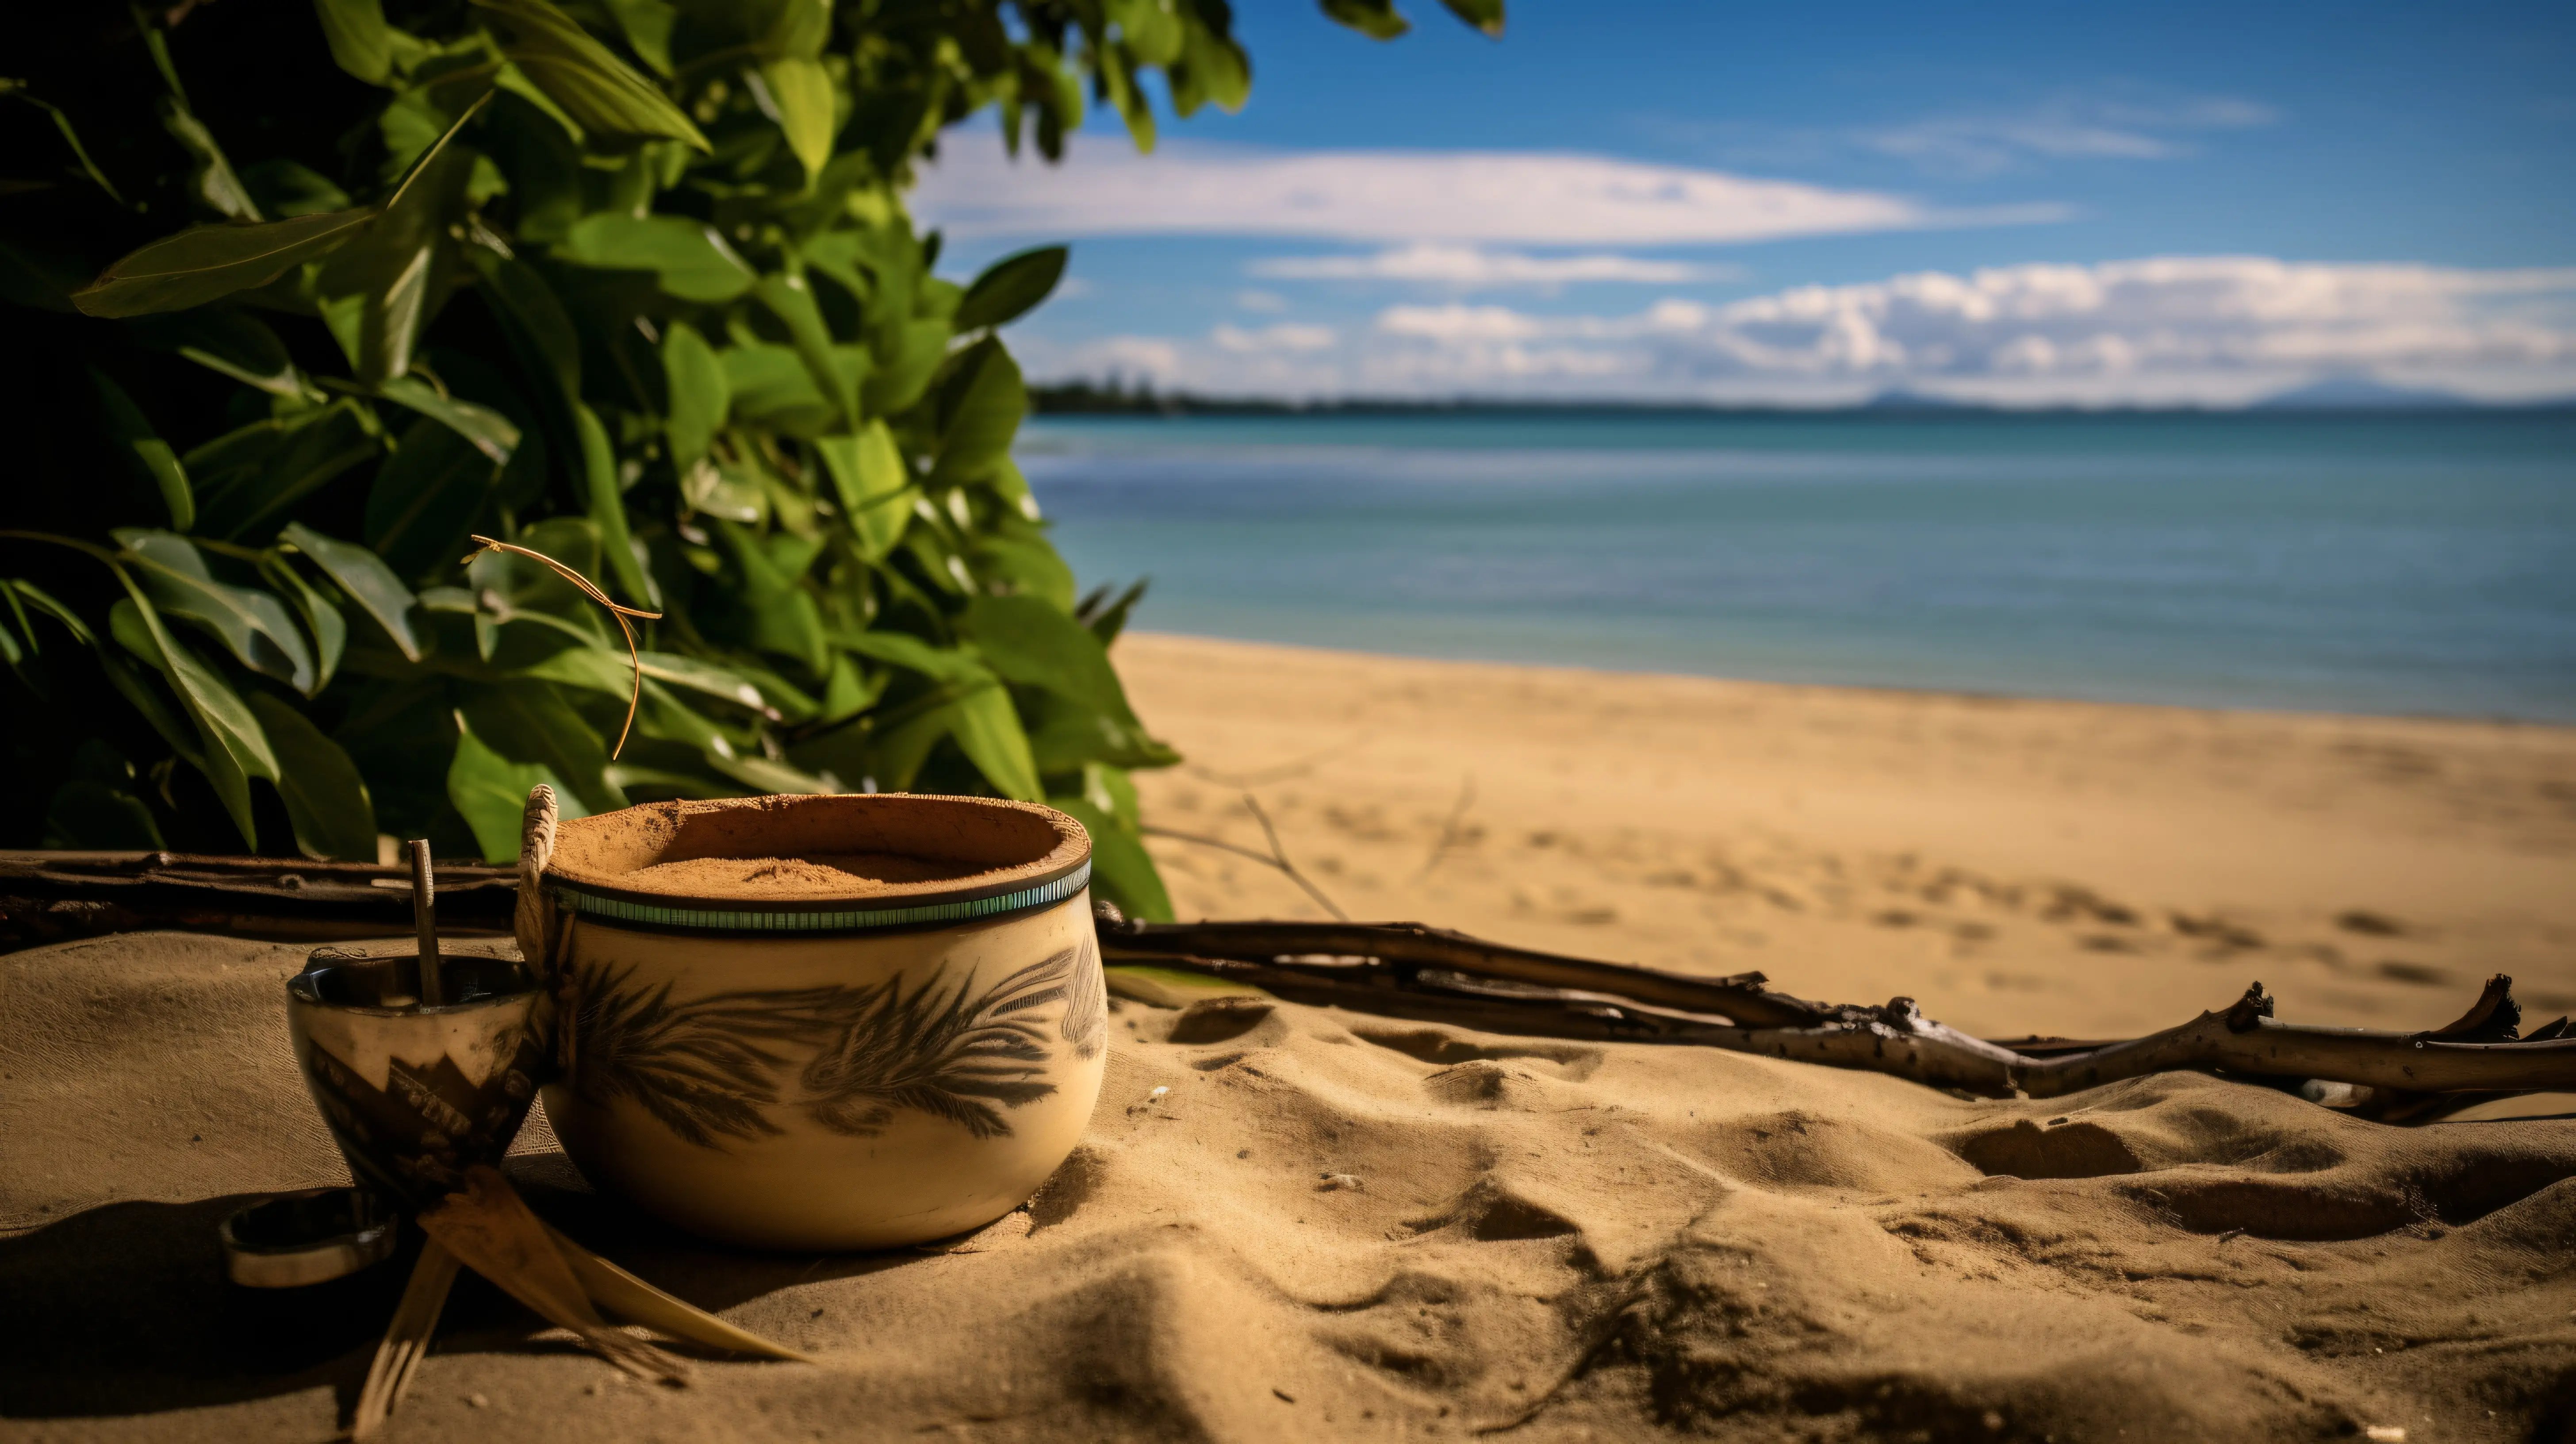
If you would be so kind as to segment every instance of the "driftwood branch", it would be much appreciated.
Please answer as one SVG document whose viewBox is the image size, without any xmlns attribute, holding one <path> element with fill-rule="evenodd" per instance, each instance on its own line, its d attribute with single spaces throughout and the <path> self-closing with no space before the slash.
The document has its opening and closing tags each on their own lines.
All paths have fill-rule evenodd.
<svg viewBox="0 0 2576 1444">
<path fill-rule="evenodd" d="M 411 930 L 411 882 L 409 866 L 136 852 L 0 852 L 0 951 L 108 933 L 176 929 L 295 941 L 325 941 L 406 934 Z M 458 862 L 437 863 L 442 929 L 454 933 L 509 933 L 516 894 L 513 870 Z"/>
<path fill-rule="evenodd" d="M 1419 924 L 1258 921 L 1155 924 L 1124 921 L 1104 907 L 1099 932 L 1107 961 L 1172 966 L 1253 984 L 1289 999 L 1504 1032 L 1706 1046 L 1883 1073 L 1980 1096 L 2052 1097 L 2161 1070 L 2204 1069 L 2306 1089 L 2326 1103 L 2392 1122 L 2424 1121 L 2493 1096 L 2576 1089 L 2576 1033 L 2564 1017 L 2524 1033 L 2508 977 L 2495 976 L 2460 1019 L 2419 1033 L 2331 1028 L 2280 1022 L 2259 983 L 2233 1004 L 2147 1037 L 2126 1040 L 1980 1039 L 1925 1017 L 1908 997 L 1873 1006 L 1814 1002 L 1772 989 L 1759 971 L 1710 978 L 1519 948 Z M 151 853 L 0 852 L 0 950 L 114 932 L 170 928 L 299 941 L 404 934 L 410 925 L 410 876 L 401 866 Z M 442 928 L 509 933 L 518 885 L 513 868 L 440 864 Z"/>
<path fill-rule="evenodd" d="M 2201 1068 L 2265 1080 L 2345 1085 L 2326 1101 L 2391 1121 L 2421 1121 L 2493 1095 L 2576 1088 L 2576 1039 L 2564 1018 L 2520 1038 L 2509 977 L 2495 976 L 2466 1015 L 2444 1028 L 2411 1033 L 2281 1023 L 2259 982 L 2231 1006 L 2147 1037 L 2112 1041 L 1985 1041 L 1925 1017 L 1908 997 L 1874 1007 L 1816 1003 L 1771 990 L 1760 973 L 1704 978 L 1514 948 L 1415 924 L 1318 924 L 1269 922 L 1139 923 L 1103 918 L 1102 941 L 1109 960 L 1176 965 L 1256 984 L 1285 997 L 1506 1031 L 1698 1044 L 1806 1062 L 1881 1072 L 1981 1096 L 2053 1097 L 2148 1073 Z"/>
</svg>

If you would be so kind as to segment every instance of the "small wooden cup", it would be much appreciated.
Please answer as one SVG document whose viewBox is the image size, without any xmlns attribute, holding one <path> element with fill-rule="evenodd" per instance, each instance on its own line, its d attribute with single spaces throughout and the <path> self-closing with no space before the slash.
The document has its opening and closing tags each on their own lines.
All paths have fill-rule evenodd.
<svg viewBox="0 0 2576 1444">
<path fill-rule="evenodd" d="M 465 1169 L 477 1163 L 497 1164 L 527 1116 L 546 1056 L 539 1009 L 546 999 L 508 942 L 454 944 L 443 950 L 442 973 L 448 1005 L 421 1008 L 415 945 L 318 949 L 287 986 L 290 1036 L 307 1085 L 359 1183 L 408 1213 L 434 1203 L 461 1185 Z"/>
</svg>

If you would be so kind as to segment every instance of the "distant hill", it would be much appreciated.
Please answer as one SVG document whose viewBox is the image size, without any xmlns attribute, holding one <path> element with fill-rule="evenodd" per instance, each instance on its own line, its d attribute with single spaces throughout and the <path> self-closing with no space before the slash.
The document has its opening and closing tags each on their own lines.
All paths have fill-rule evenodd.
<svg viewBox="0 0 2576 1444">
<path fill-rule="evenodd" d="M 1875 412 L 1888 411 L 1912 412 L 1931 411 L 1990 410 L 1985 406 L 1928 393 L 1898 389 L 1882 392 L 1852 409 Z"/>
<path fill-rule="evenodd" d="M 1251 396 L 1210 396 L 1112 379 L 1104 383 L 1084 380 L 1031 383 L 1027 390 L 1032 411 L 1053 414 L 1298 416 L 1523 415 L 1634 417 L 1704 415 L 1804 419 L 1832 416 L 1900 422 L 1912 417 L 2143 415 L 2221 416 L 2235 413 L 2231 408 L 2196 405 L 2018 408 L 1895 388 L 1860 402 L 1828 407 L 1708 404 L 1682 401 L 1485 397 L 1354 397 L 1291 399 Z M 2441 390 L 2393 386 L 2362 375 L 2327 378 L 2259 399 L 2242 408 L 2243 412 L 2556 412 L 2576 407 L 2576 395 L 2515 403 L 2483 403 Z"/>
<path fill-rule="evenodd" d="M 2452 410 L 2473 408 L 2476 403 L 2452 393 L 2432 389 L 2395 386 L 2364 376 L 2330 377 L 2252 402 L 2247 409 L 2258 411 L 2303 410 Z"/>
</svg>

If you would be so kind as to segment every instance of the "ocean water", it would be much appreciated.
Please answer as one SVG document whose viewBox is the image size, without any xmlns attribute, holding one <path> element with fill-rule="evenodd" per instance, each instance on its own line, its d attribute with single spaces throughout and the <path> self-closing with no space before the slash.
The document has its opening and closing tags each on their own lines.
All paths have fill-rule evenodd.
<svg viewBox="0 0 2576 1444">
<path fill-rule="evenodd" d="M 2182 704 L 2576 721 L 2576 413 L 2143 416 L 1846 415 L 1821 417 L 1552 415 L 1033 418 L 1022 433 L 1021 462 L 1084 584 L 1148 576 L 1153 586 L 1134 624 L 1155 630 L 1397 653 L 1793 681 Z"/>
</svg>

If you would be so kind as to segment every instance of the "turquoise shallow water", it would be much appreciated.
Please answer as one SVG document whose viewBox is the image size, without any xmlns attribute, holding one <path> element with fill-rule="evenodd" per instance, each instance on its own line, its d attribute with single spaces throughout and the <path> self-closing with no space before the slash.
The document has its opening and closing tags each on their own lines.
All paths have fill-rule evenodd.
<svg viewBox="0 0 2576 1444">
<path fill-rule="evenodd" d="M 1023 431 L 1022 463 L 1085 583 L 1150 575 L 1154 587 L 1136 622 L 1148 629 L 1390 652 L 1800 681 L 2135 701 L 2576 721 L 2576 412 L 2510 414 L 2143 416 L 1613 416 L 1034 418 Z"/>
</svg>

